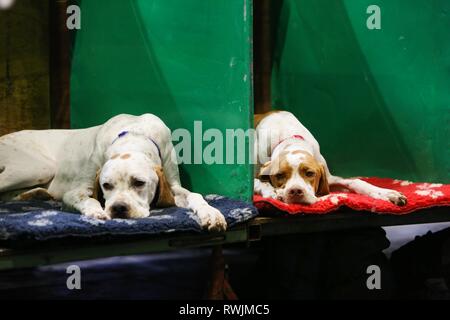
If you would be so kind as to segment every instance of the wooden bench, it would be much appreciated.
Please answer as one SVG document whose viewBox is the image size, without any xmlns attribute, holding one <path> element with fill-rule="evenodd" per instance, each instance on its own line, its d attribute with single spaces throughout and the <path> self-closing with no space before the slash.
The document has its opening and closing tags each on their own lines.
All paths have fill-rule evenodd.
<svg viewBox="0 0 450 320">
<path fill-rule="evenodd" d="M 66 262 L 120 256 L 135 255 L 190 248 L 203 247 L 212 247 L 211 279 L 208 291 L 208 299 L 237 298 L 225 277 L 225 262 L 222 252 L 222 245 L 241 243 L 246 244 L 260 240 L 265 237 L 281 235 L 322 232 L 370 227 L 393 226 L 429 223 L 450 222 L 450 207 L 437 207 L 423 210 L 406 215 L 399 216 L 391 215 L 379 215 L 367 212 L 358 212 L 347 209 L 342 209 L 338 212 L 325 215 L 309 215 L 286 217 L 258 217 L 220 234 L 190 234 L 184 233 L 167 236 L 122 238 L 117 240 L 91 239 L 82 239 L 75 245 L 73 240 L 68 243 L 64 241 L 37 242 L 36 245 L 31 244 L 21 248 L 13 248 L 0 244 L 0 270 L 35 267 Z"/>
</svg>

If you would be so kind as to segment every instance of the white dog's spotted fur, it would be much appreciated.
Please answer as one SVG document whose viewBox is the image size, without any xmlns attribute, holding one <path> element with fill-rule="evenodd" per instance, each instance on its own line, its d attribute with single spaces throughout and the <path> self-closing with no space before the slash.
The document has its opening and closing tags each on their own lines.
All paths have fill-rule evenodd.
<svg viewBox="0 0 450 320">
<path fill-rule="evenodd" d="M 327 194 L 331 185 L 337 185 L 361 194 L 367 195 L 373 198 L 385 200 L 401 206 L 406 204 L 406 196 L 394 190 L 379 188 L 359 179 L 346 179 L 331 175 L 324 158 L 321 154 L 319 144 L 313 136 L 292 113 L 284 111 L 275 111 L 255 116 L 256 135 L 255 142 L 255 147 L 258 165 L 255 172 L 254 192 L 265 197 L 275 198 L 288 203 L 295 203 L 312 204 L 316 202 L 319 196 Z M 266 161 L 268 156 L 270 161 Z"/>
<path fill-rule="evenodd" d="M 141 116 L 121 115 L 112 118 L 103 125 L 87 129 L 73 130 L 58 130 L 24 131 L 13 133 L 0 138 L 0 194 L 3 199 L 13 198 L 22 199 L 37 197 L 41 199 L 50 198 L 63 201 L 66 206 L 76 209 L 88 217 L 103 219 L 109 219 L 119 212 L 126 218 L 139 218 L 149 216 L 150 206 L 155 197 L 164 198 L 165 205 L 172 203 L 191 210 L 197 215 L 202 226 L 207 229 L 221 231 L 226 229 L 226 222 L 220 211 L 208 205 L 201 195 L 189 191 L 181 187 L 175 151 L 172 143 L 170 130 L 157 116 L 146 114 Z M 95 197 L 96 192 L 102 192 L 105 200 L 105 209 Z M 100 189 L 96 186 L 96 176 L 99 185 Z M 156 194 L 159 187 L 160 193 Z"/>
</svg>

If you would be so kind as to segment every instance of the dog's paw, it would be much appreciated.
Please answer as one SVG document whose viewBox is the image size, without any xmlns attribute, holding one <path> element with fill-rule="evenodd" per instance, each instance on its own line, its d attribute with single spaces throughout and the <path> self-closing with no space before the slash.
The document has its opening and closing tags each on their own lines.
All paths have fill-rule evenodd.
<svg viewBox="0 0 450 320">
<path fill-rule="evenodd" d="M 399 192 L 395 191 L 391 191 L 388 195 L 389 201 L 396 205 L 400 206 L 404 206 L 407 204 L 407 200 L 406 196 Z"/>
<path fill-rule="evenodd" d="M 226 231 L 227 225 L 225 218 L 219 210 L 208 205 L 197 208 L 196 213 L 200 221 L 201 227 L 210 231 L 219 232 Z"/>
<path fill-rule="evenodd" d="M 281 201 L 283 201 L 283 192 L 277 190 L 272 188 L 265 188 L 267 189 L 260 190 L 259 194 L 264 198 L 275 199 Z"/>
<path fill-rule="evenodd" d="M 261 196 L 264 198 L 270 198 L 277 199 L 277 195 L 275 191 L 272 189 L 267 189 L 265 190 L 261 190 Z"/>
<path fill-rule="evenodd" d="M 377 193 L 372 196 L 375 198 L 387 201 L 389 201 L 394 204 L 398 206 L 405 206 L 407 203 L 407 198 L 401 193 L 397 191 L 388 189 L 381 189 L 380 191 L 376 192 Z"/>
<path fill-rule="evenodd" d="M 285 196 L 284 196 L 285 194 L 283 190 L 281 189 L 277 189 L 276 188 L 275 193 L 274 199 L 278 200 L 282 202 L 286 202 Z"/>
<path fill-rule="evenodd" d="M 108 215 L 102 210 L 94 209 L 90 209 L 83 213 L 86 217 L 94 219 L 105 220 L 109 220 L 111 219 L 109 215 Z"/>
<path fill-rule="evenodd" d="M 266 182 L 262 182 L 261 180 L 255 178 L 254 183 L 254 193 L 259 195 L 263 197 L 264 198 L 271 198 L 276 199 L 277 197 L 276 191 L 273 187 L 273 186 Z"/>
</svg>

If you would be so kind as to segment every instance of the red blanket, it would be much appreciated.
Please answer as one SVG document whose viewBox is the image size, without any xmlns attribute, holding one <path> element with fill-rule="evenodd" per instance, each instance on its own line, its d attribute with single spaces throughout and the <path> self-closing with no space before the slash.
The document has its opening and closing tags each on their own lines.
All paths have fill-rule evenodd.
<svg viewBox="0 0 450 320">
<path fill-rule="evenodd" d="M 325 214 L 336 210 L 342 206 L 346 206 L 355 210 L 369 211 L 377 213 L 400 215 L 410 213 L 417 210 L 437 206 L 450 206 L 450 185 L 446 185 L 433 183 L 414 183 L 407 181 L 377 178 L 361 178 L 374 185 L 385 188 L 393 189 L 403 193 L 407 198 L 408 202 L 406 206 L 399 207 L 387 201 L 374 199 L 367 196 L 348 192 L 333 192 L 326 196 L 319 198 L 319 201 L 312 205 L 286 204 L 280 201 L 273 199 L 264 198 L 258 195 L 253 196 L 255 205 L 258 209 L 270 209 L 277 208 L 285 212 L 293 215 L 298 214 Z"/>
</svg>

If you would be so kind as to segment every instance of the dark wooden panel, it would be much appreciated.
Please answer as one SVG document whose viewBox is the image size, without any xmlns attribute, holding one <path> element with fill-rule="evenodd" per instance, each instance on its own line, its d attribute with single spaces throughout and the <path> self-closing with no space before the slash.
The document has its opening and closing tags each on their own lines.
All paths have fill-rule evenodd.
<svg viewBox="0 0 450 320">
<path fill-rule="evenodd" d="M 260 217 L 253 220 L 249 223 L 249 228 L 254 230 L 250 230 L 252 234 L 258 234 L 262 237 L 288 234 L 307 233 L 322 232 L 363 228 L 396 226 L 418 224 L 448 222 L 450 221 L 450 207 L 437 207 L 422 210 L 405 215 L 374 214 L 370 212 L 356 211 L 349 209 L 342 209 L 334 213 L 323 215 L 304 215 L 281 217 Z"/>
<path fill-rule="evenodd" d="M 48 20 L 49 10 L 47 1 L 19 0 L 10 10 L 0 11 L 0 131 L 0 135 L 23 129 L 41 129 L 48 128 L 50 124 L 49 93 L 49 79 Z"/>
<path fill-rule="evenodd" d="M 253 37 L 254 45 L 254 97 L 255 113 L 264 113 L 271 110 L 271 82 L 272 60 L 272 44 L 271 21 L 271 4 L 272 0 L 258 0 L 254 2 L 254 39 Z"/>
<path fill-rule="evenodd" d="M 50 68 L 51 124 L 52 128 L 70 128 L 70 73 L 71 47 L 70 32 L 66 26 L 68 0 L 50 0 Z"/>
</svg>

